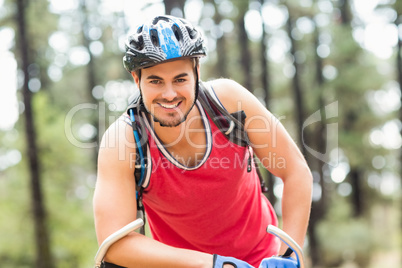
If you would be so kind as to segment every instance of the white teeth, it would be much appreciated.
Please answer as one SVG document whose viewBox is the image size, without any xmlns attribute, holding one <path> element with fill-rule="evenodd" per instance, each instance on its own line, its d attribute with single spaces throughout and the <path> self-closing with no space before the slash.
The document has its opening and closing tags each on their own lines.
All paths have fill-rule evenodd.
<svg viewBox="0 0 402 268">
<path fill-rule="evenodd" d="M 179 101 L 178 103 L 170 105 L 160 103 L 161 106 L 165 108 L 172 109 L 178 106 L 179 105 Z"/>
</svg>

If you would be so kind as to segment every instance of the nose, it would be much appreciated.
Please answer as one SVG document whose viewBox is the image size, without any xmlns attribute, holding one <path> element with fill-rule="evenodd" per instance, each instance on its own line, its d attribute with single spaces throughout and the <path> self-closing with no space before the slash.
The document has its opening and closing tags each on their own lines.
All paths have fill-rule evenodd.
<svg viewBox="0 0 402 268">
<path fill-rule="evenodd" d="M 162 94 L 162 97 L 168 101 L 172 101 L 175 97 L 176 99 L 177 93 L 174 88 L 172 84 L 166 84 L 166 86 Z"/>
</svg>

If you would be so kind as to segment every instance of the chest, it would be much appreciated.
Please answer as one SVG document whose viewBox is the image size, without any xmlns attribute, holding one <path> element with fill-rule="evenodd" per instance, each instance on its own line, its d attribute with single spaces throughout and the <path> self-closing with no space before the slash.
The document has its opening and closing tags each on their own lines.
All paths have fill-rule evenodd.
<svg viewBox="0 0 402 268">
<path fill-rule="evenodd" d="M 249 156 L 249 152 L 246 148 L 231 144 L 224 147 L 220 147 L 213 144 L 212 148 L 206 148 L 206 153 L 202 149 L 198 154 L 190 154 L 185 152 L 181 155 L 174 158 L 170 153 L 167 155 L 157 148 L 151 148 L 152 163 L 152 178 L 148 187 L 144 193 L 144 199 L 155 201 L 155 204 L 169 204 L 169 208 L 179 207 L 183 208 L 189 206 L 189 210 L 193 207 L 202 207 L 205 203 L 205 199 L 210 200 L 215 200 L 223 194 L 228 195 L 225 199 L 230 200 L 236 197 L 240 190 L 247 192 L 247 185 L 246 181 L 250 181 L 250 176 L 254 177 L 254 173 L 247 172 L 247 161 Z"/>
<path fill-rule="evenodd" d="M 190 167 L 194 167 L 200 164 L 204 157 L 207 152 L 208 146 L 212 146 L 207 141 L 207 133 L 197 133 L 199 134 L 186 137 L 180 142 L 171 146 L 165 147 L 165 148 L 169 155 L 175 159 L 178 162 L 184 166 Z"/>
<path fill-rule="evenodd" d="M 144 191 L 144 205 L 153 206 L 156 210 L 163 209 L 157 213 L 181 213 L 185 211 L 190 212 L 195 208 L 205 207 L 206 201 L 215 202 L 232 200 L 248 192 L 250 188 L 254 188 L 258 186 L 255 172 L 247 172 L 247 166 L 251 153 L 247 147 L 240 146 L 229 141 L 224 134 L 210 121 L 206 126 L 203 137 L 181 145 L 171 146 L 162 144 L 149 132 L 150 155 L 152 159 L 152 169 L 150 183 Z M 180 207 L 180 211 L 175 210 Z"/>
</svg>

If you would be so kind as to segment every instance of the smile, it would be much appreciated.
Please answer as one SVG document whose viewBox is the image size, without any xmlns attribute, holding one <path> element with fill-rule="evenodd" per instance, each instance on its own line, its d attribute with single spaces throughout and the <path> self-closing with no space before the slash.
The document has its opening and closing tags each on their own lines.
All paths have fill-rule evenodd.
<svg viewBox="0 0 402 268">
<path fill-rule="evenodd" d="M 174 104 L 171 104 L 157 103 L 164 108 L 169 109 L 173 109 L 177 107 L 182 102 L 178 102 Z"/>
</svg>

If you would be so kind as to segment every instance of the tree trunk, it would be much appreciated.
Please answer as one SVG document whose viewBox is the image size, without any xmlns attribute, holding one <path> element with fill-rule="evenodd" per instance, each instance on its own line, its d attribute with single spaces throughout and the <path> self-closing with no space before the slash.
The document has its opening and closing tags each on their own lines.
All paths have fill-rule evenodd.
<svg viewBox="0 0 402 268">
<path fill-rule="evenodd" d="M 251 92 L 253 92 L 252 78 L 251 71 L 251 54 L 249 50 L 249 41 L 247 33 L 245 26 L 245 15 L 248 9 L 248 5 L 249 1 L 240 1 L 238 4 L 239 11 L 238 22 L 238 31 L 239 29 L 238 37 L 240 48 L 241 62 L 240 62 L 244 75 L 242 84 Z"/>
<path fill-rule="evenodd" d="M 226 46 L 225 37 L 223 34 L 222 37 L 218 38 L 216 42 L 217 59 L 216 70 L 217 78 L 224 77 L 228 77 L 228 73 L 227 68 L 228 64 L 226 52 Z"/>
<path fill-rule="evenodd" d="M 397 78 L 399 83 L 400 91 L 402 92 L 402 40 L 400 35 L 398 35 L 397 50 L 396 64 L 397 68 Z M 401 103 L 401 107 L 399 111 L 399 118 L 402 123 L 402 94 L 401 95 L 400 101 Z M 400 27 L 402 22 L 402 15 L 398 14 L 399 15 L 398 18 L 396 25 L 398 27 Z M 402 150 L 401 148 L 400 153 L 401 161 L 400 161 L 402 164 Z M 402 165 L 401 167 L 400 174 L 401 180 L 402 178 Z M 401 130 L 401 136 L 402 134 L 402 128 Z M 400 23 L 398 22 L 399 20 L 400 22 Z"/>
<path fill-rule="evenodd" d="M 355 166 L 356 167 L 351 167 L 351 170 L 349 174 L 351 186 L 352 186 L 351 204 L 353 209 L 353 216 L 357 217 L 361 216 L 364 212 L 363 202 L 362 199 L 364 192 L 363 188 L 362 173 L 360 168 Z M 340 4 L 341 15 L 343 28 L 347 31 L 352 32 L 351 21 L 351 16 L 349 0 L 342 0 Z M 360 113 L 355 110 L 351 110 L 346 113 L 345 119 L 344 132 L 353 132 Z"/>
<path fill-rule="evenodd" d="M 353 191 L 351 195 L 351 201 L 353 209 L 353 215 L 355 218 L 360 217 L 363 213 L 364 210 L 363 205 L 363 198 L 362 193 L 363 195 L 362 182 L 362 175 L 360 170 L 356 168 L 352 168 L 349 174 L 350 178 L 350 182 L 352 186 Z"/>
<path fill-rule="evenodd" d="M 271 105 L 271 96 L 270 71 L 268 65 L 269 63 L 269 59 L 267 55 L 268 49 L 267 42 L 268 44 L 268 36 L 265 30 L 265 23 L 262 18 L 262 29 L 263 29 L 262 34 L 260 45 L 260 52 L 261 62 L 260 60 L 261 68 L 261 84 L 263 88 L 265 105 L 268 110 L 271 110 L 270 103 Z M 270 201 L 274 206 L 277 200 L 277 199 L 274 193 L 274 176 L 269 172 L 267 172 L 267 178 L 265 179 L 267 182 L 268 190 L 267 194 Z M 260 11 L 260 15 L 263 19 L 262 10 L 262 5 L 264 4 L 264 0 L 260 0 L 261 7 Z"/>
<path fill-rule="evenodd" d="M 270 111 L 271 95 L 271 88 L 270 79 L 271 79 L 269 70 L 268 66 L 269 60 L 267 55 L 268 47 L 267 48 L 268 37 L 265 31 L 265 25 L 263 21 L 262 23 L 262 28 L 263 28 L 260 46 L 261 68 L 261 83 L 265 94 L 264 99 L 266 108 Z M 262 18 L 262 13 L 261 16 Z"/>
<path fill-rule="evenodd" d="M 318 90 L 318 98 L 317 103 L 319 110 L 320 108 L 321 119 L 318 124 L 316 131 L 315 136 L 317 150 L 329 150 L 329 148 L 326 148 L 327 140 L 327 131 L 326 127 L 327 123 L 327 118 L 325 108 L 325 102 L 323 89 L 324 83 L 324 78 L 322 73 L 323 67 L 323 63 L 321 58 L 316 52 L 315 54 L 316 81 Z M 320 210 L 322 212 L 326 211 L 326 190 L 325 184 L 323 170 L 325 164 L 324 159 L 320 159 L 316 158 L 317 166 L 317 171 L 320 177 L 321 194 L 321 198 L 319 202 Z M 319 48 L 319 37 L 320 33 L 317 25 L 315 24 L 314 40 L 315 48 Z"/>
<path fill-rule="evenodd" d="M 185 0 L 164 0 L 165 9 L 165 13 L 169 15 L 171 15 L 174 8 L 179 8 L 181 11 L 184 18 L 184 10 Z"/>
<path fill-rule="evenodd" d="M 175 6 L 175 1 L 171 0 L 164 0 L 165 9 L 165 13 L 169 15 L 170 15 L 172 11 Z"/>
<path fill-rule="evenodd" d="M 316 170 L 319 175 L 319 183 L 321 187 L 321 197 L 319 201 L 314 202 L 312 207 L 308 232 L 309 234 L 309 243 L 313 267 L 319 265 L 321 251 L 316 232 L 316 226 L 323 217 L 326 210 L 326 191 L 323 170 L 325 164 L 322 159 L 314 158 L 315 163 L 314 165 Z M 316 73 L 315 78 L 318 91 L 317 94 L 317 105 L 320 110 L 321 116 L 321 120 L 316 128 L 314 133 L 316 144 L 315 146 L 317 151 L 329 148 L 325 148 L 326 144 L 326 118 L 324 96 L 322 89 L 324 83 L 324 79 L 322 73 L 322 67 L 323 65 L 322 60 L 316 52 L 315 54 L 315 65 Z M 314 45 L 316 49 L 319 45 L 319 30 L 316 24 L 315 26 L 314 39 Z"/>
<path fill-rule="evenodd" d="M 50 247 L 49 236 L 46 221 L 46 216 L 42 191 L 41 187 L 40 166 L 38 159 L 38 151 L 36 143 L 36 133 L 32 105 L 32 93 L 29 89 L 28 85 L 29 79 L 29 75 L 28 68 L 30 63 L 29 51 L 31 42 L 28 42 L 25 11 L 26 11 L 26 1 L 21 0 L 17 0 L 17 20 L 19 36 L 19 40 L 16 44 L 20 44 L 21 62 L 21 67 L 24 73 L 24 81 L 22 90 L 23 96 L 23 100 L 25 107 L 25 125 L 27 149 L 27 153 L 29 165 L 31 188 L 31 202 L 34 221 L 34 229 L 36 249 L 36 268 L 49 268 L 54 267 Z"/>
<path fill-rule="evenodd" d="M 299 66 L 296 61 L 296 42 L 292 37 L 291 33 L 293 29 L 293 20 L 289 10 L 289 18 L 287 22 L 287 31 L 291 42 L 290 53 L 294 60 L 294 66 L 295 72 L 292 81 L 292 87 L 294 99 L 295 107 L 295 117 L 297 128 L 297 140 L 302 153 L 305 157 L 307 155 L 306 149 L 303 145 L 302 133 L 304 120 L 304 106 L 302 98 L 302 90 L 300 80 L 300 70 Z"/>
<path fill-rule="evenodd" d="M 402 40 L 400 35 L 398 35 L 397 52 L 396 62 L 397 70 L 397 77 L 399 84 L 400 91 L 402 92 Z M 402 21 L 402 14 L 398 14 L 398 18 L 396 22 L 396 26 L 400 28 Z M 402 123 L 402 95 L 401 93 L 400 103 L 401 101 L 401 106 L 399 112 L 399 119 Z M 401 184 L 402 182 L 402 166 L 401 164 L 400 171 L 399 170 L 400 174 Z M 402 147 L 400 150 L 400 163 L 402 163 Z M 402 231 L 402 217 L 402 216 L 400 216 L 401 223 L 400 227 Z M 401 127 L 400 134 L 402 137 L 402 129 Z M 402 237 L 402 232 L 401 233 L 401 239 Z M 402 208 L 400 208 L 401 212 Z M 402 246 L 401 249 L 402 251 Z"/>
<path fill-rule="evenodd" d="M 342 24 L 346 25 L 350 25 L 351 19 L 351 13 L 349 7 L 349 0 L 341 0 L 339 1 L 340 5 L 340 9 L 341 13 Z"/>
<path fill-rule="evenodd" d="M 306 148 L 303 143 L 303 125 L 305 116 L 304 105 L 302 97 L 302 89 L 300 81 L 300 68 L 296 60 L 296 43 L 291 34 L 294 27 L 293 22 L 292 11 L 288 8 L 289 13 L 289 17 L 287 23 L 287 31 L 289 38 L 291 42 L 290 52 L 293 59 L 295 72 L 292 81 L 292 85 L 295 107 L 295 117 L 297 129 L 297 140 L 300 149 L 303 155 L 307 158 L 307 152 Z M 313 205 L 311 212 L 309 226 L 308 225 L 309 246 L 310 254 L 313 267 L 317 265 L 320 259 L 320 250 L 319 245 L 318 238 L 316 234 L 316 226 L 321 217 L 321 213 L 320 208 Z M 306 137 L 309 135 L 305 135 Z"/>
<path fill-rule="evenodd" d="M 88 19 L 88 12 L 87 7 L 86 0 L 80 0 L 80 6 L 82 18 L 82 25 L 83 29 L 82 33 L 83 45 L 87 50 L 88 54 L 89 52 L 90 59 L 86 67 L 87 83 L 87 94 L 89 102 L 92 103 L 97 104 L 98 102 L 93 96 L 92 92 L 93 88 L 97 85 L 96 70 L 95 66 L 94 57 L 90 49 L 90 40 L 88 34 L 90 29 L 90 25 Z M 93 138 L 89 142 L 98 145 L 94 149 L 93 154 L 93 158 L 94 170 L 97 166 L 97 158 L 100 140 L 100 131 L 104 132 L 104 129 L 101 130 L 100 127 L 106 128 L 104 118 L 100 118 L 100 111 L 93 113 L 90 123 L 96 128 L 96 132 Z M 102 115 L 106 118 L 106 113 Z"/>
<path fill-rule="evenodd" d="M 228 64 L 227 60 L 225 36 L 223 33 L 221 37 L 217 38 L 216 43 L 216 48 L 217 62 L 215 65 L 215 70 L 214 74 L 215 74 L 217 78 L 224 77 L 224 78 L 228 77 L 228 73 L 227 68 Z M 213 0 L 207 0 L 213 5 L 215 9 L 215 13 L 213 18 L 214 20 L 215 25 L 220 25 L 222 18 L 221 14 L 219 12 L 216 2 Z"/>
</svg>

